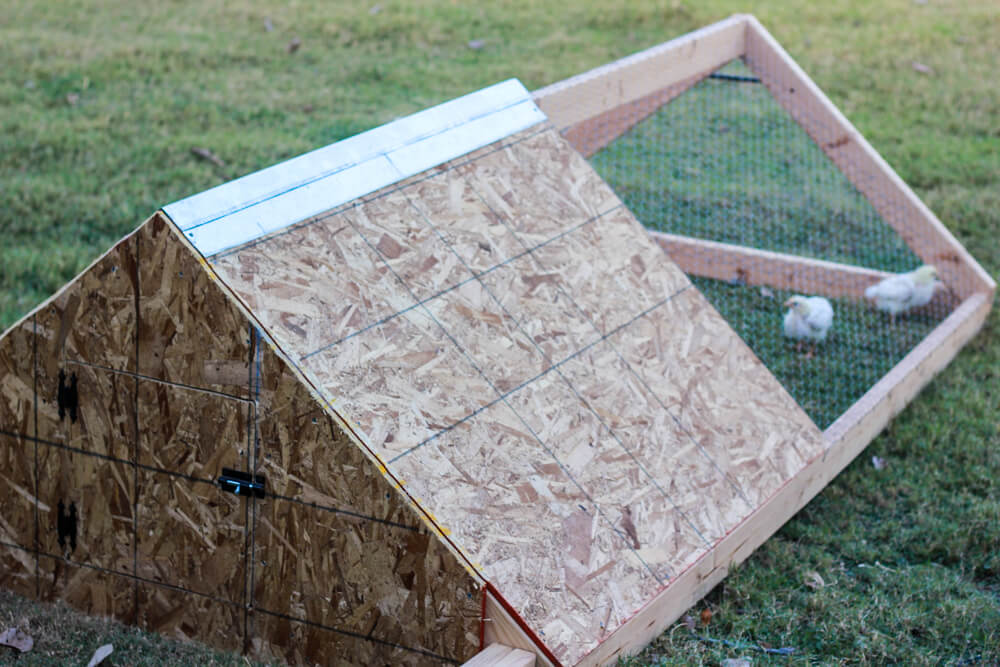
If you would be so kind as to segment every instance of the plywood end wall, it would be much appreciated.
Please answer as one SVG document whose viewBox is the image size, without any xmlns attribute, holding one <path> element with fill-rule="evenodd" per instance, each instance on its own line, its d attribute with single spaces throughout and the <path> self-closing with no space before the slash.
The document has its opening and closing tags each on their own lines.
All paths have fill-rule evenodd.
<svg viewBox="0 0 1000 667">
<path fill-rule="evenodd" d="M 219 286 L 207 265 L 188 248 L 169 222 L 158 214 L 114 247 L 65 288 L 0 338 L 0 586 L 42 600 L 62 599 L 85 612 L 109 616 L 156 631 L 262 657 L 277 656 L 294 663 L 421 664 L 467 660 L 480 646 L 482 584 L 440 541 L 409 502 L 318 402 L 282 357 Z M 223 492 L 215 482 L 223 466 L 266 477 L 268 495 L 261 500 Z"/>
</svg>

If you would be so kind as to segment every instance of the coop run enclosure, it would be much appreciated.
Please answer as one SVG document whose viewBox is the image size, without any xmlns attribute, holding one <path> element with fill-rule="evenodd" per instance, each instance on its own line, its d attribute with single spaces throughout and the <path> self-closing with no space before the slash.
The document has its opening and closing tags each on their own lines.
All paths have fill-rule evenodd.
<svg viewBox="0 0 1000 667">
<path fill-rule="evenodd" d="M 515 646 L 540 664 L 603 664 L 650 641 L 788 519 L 852 459 L 983 324 L 996 285 L 752 17 L 738 16 L 532 94 L 510 80 L 166 206 L 0 338 L 0 584 L 27 596 L 65 600 L 81 609 L 265 658 L 337 664 L 485 663 Z M 890 319 L 863 301 L 866 286 L 922 263 L 934 264 L 946 286 L 927 306 Z M 783 300 L 791 293 L 826 295 L 837 309 L 833 331 L 811 359 L 779 336 Z"/>
</svg>

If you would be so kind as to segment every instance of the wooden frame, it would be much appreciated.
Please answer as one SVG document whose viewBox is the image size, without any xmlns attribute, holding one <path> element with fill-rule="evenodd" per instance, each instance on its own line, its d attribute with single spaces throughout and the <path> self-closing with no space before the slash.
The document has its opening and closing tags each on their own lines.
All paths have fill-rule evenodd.
<svg viewBox="0 0 1000 667">
<path fill-rule="evenodd" d="M 536 91 L 535 102 L 583 155 L 591 155 L 731 59 L 742 57 L 775 97 L 920 258 L 936 265 L 951 290 L 952 313 L 868 392 L 823 432 L 826 450 L 690 568 L 679 575 L 627 623 L 609 636 L 578 664 L 602 665 L 641 648 L 666 628 L 807 503 L 879 433 L 983 325 L 992 303 L 997 284 L 981 267 L 752 15 L 734 15 L 726 20 L 632 56 Z M 886 276 L 881 271 L 661 233 L 651 232 L 656 241 L 684 271 L 696 275 L 840 297 L 860 297 L 866 287 Z M 508 612 L 495 604 L 486 615 L 499 628 L 513 625 Z M 526 633 L 518 643 L 511 632 L 498 635 L 528 649 Z"/>
</svg>

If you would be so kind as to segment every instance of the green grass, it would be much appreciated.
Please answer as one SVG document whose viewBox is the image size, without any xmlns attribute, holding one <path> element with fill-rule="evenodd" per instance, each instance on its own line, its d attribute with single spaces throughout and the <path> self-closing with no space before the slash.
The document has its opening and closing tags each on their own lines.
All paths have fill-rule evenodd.
<svg viewBox="0 0 1000 667">
<path fill-rule="evenodd" d="M 364 4 L 300 2 L 285 7 L 258 2 L 136 3 L 112 0 L 47 3 L 10 0 L 0 29 L 0 329 L 18 319 L 159 206 L 232 178 L 510 76 L 536 88 L 748 8 L 732 0 L 545 3 L 380 2 L 377 14 Z M 1000 316 L 993 313 L 985 329 L 859 459 L 708 597 L 714 620 L 698 633 L 711 638 L 797 648 L 791 660 L 693 639 L 683 626 L 666 633 L 632 664 L 717 664 L 723 657 L 747 656 L 757 664 L 993 664 L 1000 661 L 1000 561 L 1000 428 Z M 822 3 L 795 0 L 754 10 L 765 25 L 993 276 L 1000 271 L 1000 88 L 997 82 L 996 35 L 1000 33 L 1000 12 L 994 3 L 833 0 Z M 83 624 L 73 614 L 4 597 L 0 611 L 53 619 L 38 651 L 66 651 L 63 663 L 81 659 L 119 630 Z M 138 652 L 113 664 L 157 660 L 156 637 L 137 639 Z M 191 146 L 207 147 L 227 163 L 221 169 L 190 154 Z M 221 661 L 215 653 L 198 653 L 174 661 L 190 663 Z M 804 585 L 809 572 L 817 572 L 829 586 L 815 590 Z M 868 461 L 875 454 L 889 465 L 877 472 Z M 932 67 L 930 76 L 913 70 L 913 60 Z M 303 44 L 293 55 L 285 47 L 294 36 Z M 486 41 L 481 50 L 467 48 L 472 38 Z"/>
<path fill-rule="evenodd" d="M 104 644 L 113 644 L 113 653 L 100 664 L 107 666 L 122 665 L 153 667 L 163 667 L 175 665 L 194 665 L 226 667 L 249 664 L 243 657 L 209 649 L 198 644 L 166 638 L 154 633 L 147 633 L 108 619 L 84 616 L 63 603 L 49 604 L 35 603 L 16 596 L 7 591 L 0 590 L 0 631 L 15 626 L 35 640 L 31 651 L 21 654 L 0 645 L 0 665 L 15 664 L 19 667 L 53 667 L 69 665 L 87 665 L 96 650 Z"/>
</svg>

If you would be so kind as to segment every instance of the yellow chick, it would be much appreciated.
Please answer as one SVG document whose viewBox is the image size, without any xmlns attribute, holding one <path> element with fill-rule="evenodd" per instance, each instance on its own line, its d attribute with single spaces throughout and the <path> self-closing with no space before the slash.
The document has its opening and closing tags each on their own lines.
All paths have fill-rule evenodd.
<svg viewBox="0 0 1000 667">
<path fill-rule="evenodd" d="M 874 302 L 875 307 L 890 314 L 894 321 L 896 315 L 905 311 L 925 305 L 932 300 L 936 288 L 943 284 L 938 278 L 937 269 L 931 265 L 924 265 L 911 272 L 894 275 L 868 287 L 865 291 L 865 297 Z"/>
<path fill-rule="evenodd" d="M 816 344 L 824 340 L 833 323 L 834 313 L 832 306 L 828 300 L 818 296 L 808 297 L 800 295 L 793 295 L 783 305 L 789 309 L 784 318 L 783 326 L 785 336 L 798 341 L 797 348 L 801 351 L 803 341 L 811 341 L 812 347 L 806 358 L 810 358 L 815 354 Z"/>
</svg>

